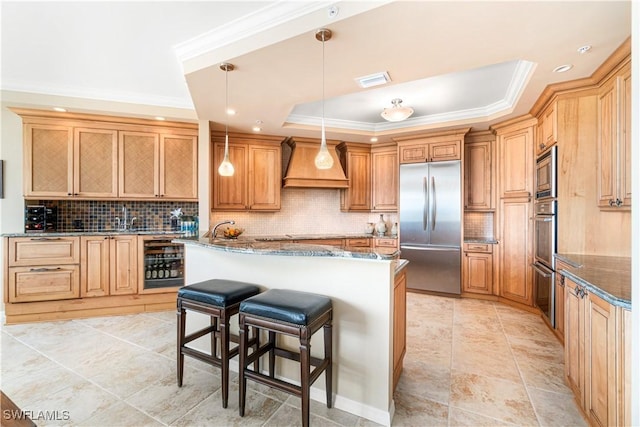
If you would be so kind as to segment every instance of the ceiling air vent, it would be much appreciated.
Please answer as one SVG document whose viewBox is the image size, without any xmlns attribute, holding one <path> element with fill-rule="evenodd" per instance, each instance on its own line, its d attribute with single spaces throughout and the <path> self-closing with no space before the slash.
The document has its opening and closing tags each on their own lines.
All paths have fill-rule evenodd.
<svg viewBox="0 0 640 427">
<path fill-rule="evenodd" d="M 390 75 L 386 72 L 381 72 L 368 75 L 356 78 L 355 79 L 359 86 L 363 88 L 367 88 L 380 85 L 385 84 L 391 81 Z"/>
</svg>

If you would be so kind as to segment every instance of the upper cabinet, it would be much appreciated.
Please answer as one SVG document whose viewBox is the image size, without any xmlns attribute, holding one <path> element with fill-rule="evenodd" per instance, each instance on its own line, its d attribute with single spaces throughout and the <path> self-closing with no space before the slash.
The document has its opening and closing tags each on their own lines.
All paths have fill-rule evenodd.
<svg viewBox="0 0 640 427">
<path fill-rule="evenodd" d="M 461 150 L 465 134 L 469 131 L 469 127 L 465 129 L 459 129 L 398 138 L 392 138 L 398 143 L 399 157 L 399 164 L 409 163 L 432 162 L 452 160 L 461 160 Z"/>
<path fill-rule="evenodd" d="M 229 177 L 219 175 L 217 170 L 224 156 L 224 134 L 212 133 L 213 155 L 211 169 L 213 177 L 212 194 L 212 209 L 220 210 L 242 211 L 246 210 L 259 211 L 276 211 L 280 209 L 280 195 L 282 170 L 281 137 L 258 137 L 251 135 L 235 135 L 229 137 L 229 158 L 234 167 L 234 175 Z"/>
<path fill-rule="evenodd" d="M 535 145 L 536 157 L 547 150 L 557 142 L 557 109 L 556 102 L 553 102 L 544 110 L 538 118 L 538 139 Z"/>
<path fill-rule="evenodd" d="M 35 110 L 11 109 L 22 117 L 24 142 L 24 198 L 65 199 L 69 198 L 88 199 L 144 199 L 161 197 L 170 200 L 197 200 L 197 125 L 166 122 L 161 125 L 149 120 L 78 114 L 57 113 Z"/>
<path fill-rule="evenodd" d="M 153 198 L 197 200 L 197 136 L 178 135 L 148 132 L 120 132 L 119 143 L 120 154 L 119 159 L 119 196 L 128 198 L 143 199 Z"/>
<path fill-rule="evenodd" d="M 399 168 L 397 146 L 394 142 L 385 144 L 377 144 L 371 147 L 372 177 L 372 181 L 371 212 L 398 212 Z"/>
<path fill-rule="evenodd" d="M 495 209 L 494 194 L 495 177 L 494 168 L 494 157 L 495 135 L 489 131 L 468 133 L 465 138 L 464 151 L 464 208 L 468 211 L 490 211 Z"/>
<path fill-rule="evenodd" d="M 532 124 L 523 123 L 521 126 L 501 128 L 498 132 L 498 162 L 499 166 L 498 187 L 498 198 L 531 198 L 534 186 L 533 182 L 534 176 L 533 170 L 534 164 L 533 154 L 534 128 Z"/>
<path fill-rule="evenodd" d="M 360 143 L 343 142 L 337 147 L 340 154 L 340 160 L 346 176 L 349 180 L 349 188 L 341 189 L 341 211 L 371 211 L 371 198 L 372 180 L 371 169 L 371 145 Z"/>
<path fill-rule="evenodd" d="M 624 66 L 605 81 L 600 88 L 598 95 L 598 157 L 597 204 L 602 208 L 631 209 L 631 78 L 630 63 L 627 62 Z"/>
</svg>

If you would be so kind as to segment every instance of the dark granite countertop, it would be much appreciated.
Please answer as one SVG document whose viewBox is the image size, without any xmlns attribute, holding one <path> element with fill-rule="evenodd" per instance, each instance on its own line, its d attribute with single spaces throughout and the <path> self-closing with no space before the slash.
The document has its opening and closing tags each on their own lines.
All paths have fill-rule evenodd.
<svg viewBox="0 0 640 427">
<path fill-rule="evenodd" d="M 180 238 L 174 239 L 175 242 L 199 246 L 231 252 L 255 254 L 290 256 L 311 256 L 334 257 L 385 260 L 396 260 L 399 256 L 399 250 L 395 248 L 376 248 L 350 247 L 345 248 L 327 245 L 318 245 L 303 243 L 295 243 L 285 240 L 280 240 L 269 237 L 248 237 L 241 236 L 237 239 L 224 239 L 218 238 L 211 241 L 207 238 Z M 287 240 L 306 239 L 298 235 Z M 326 239 L 331 238 L 324 234 L 324 237 L 316 237 Z M 342 237 L 332 237 L 335 238 L 345 238 L 344 234 Z"/>
<path fill-rule="evenodd" d="M 584 286 L 590 291 L 614 305 L 620 306 L 631 310 L 631 258 L 624 257 L 605 256 L 561 253 L 555 255 L 556 259 L 570 266 L 568 269 L 559 269 L 559 273 Z"/>
</svg>

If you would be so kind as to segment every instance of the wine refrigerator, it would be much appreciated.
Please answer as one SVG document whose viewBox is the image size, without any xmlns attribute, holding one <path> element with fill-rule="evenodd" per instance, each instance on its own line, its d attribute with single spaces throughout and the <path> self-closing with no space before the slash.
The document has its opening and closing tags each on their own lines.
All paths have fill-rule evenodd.
<svg viewBox="0 0 640 427">
<path fill-rule="evenodd" d="M 176 288 L 184 285 L 184 248 L 183 244 L 172 242 L 173 235 L 165 236 L 140 236 L 140 252 L 143 259 L 143 269 L 140 273 L 141 283 L 143 283 L 143 293 L 149 293 L 166 291 L 166 288 Z"/>
</svg>

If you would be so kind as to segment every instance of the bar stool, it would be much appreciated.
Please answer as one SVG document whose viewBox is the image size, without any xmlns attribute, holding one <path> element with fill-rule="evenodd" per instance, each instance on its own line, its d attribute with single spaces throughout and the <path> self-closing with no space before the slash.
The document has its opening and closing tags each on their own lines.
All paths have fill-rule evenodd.
<svg viewBox="0 0 640 427">
<path fill-rule="evenodd" d="M 253 284 L 228 280 L 213 279 L 179 288 L 177 296 L 177 318 L 178 322 L 177 339 L 177 378 L 178 386 L 182 387 L 183 378 L 184 356 L 187 355 L 214 366 L 220 367 L 222 374 L 222 406 L 226 409 L 228 402 L 229 376 L 229 360 L 238 354 L 239 347 L 230 348 L 230 341 L 238 343 L 238 337 L 230 333 L 230 318 L 239 312 L 239 304 L 247 298 L 259 294 L 260 290 L 258 286 Z M 186 316 L 186 310 L 202 313 L 210 316 L 210 326 L 185 336 Z M 185 345 L 190 342 L 210 333 L 211 345 L 211 355 Z M 256 333 L 248 345 L 255 345 L 256 350 L 259 344 Z M 220 358 L 218 354 L 218 338 L 220 342 Z"/>
<path fill-rule="evenodd" d="M 301 398 L 302 414 L 302 423 L 305 427 L 309 425 L 310 387 L 323 371 L 325 374 L 327 407 L 332 408 L 332 300 L 326 296 L 290 290 L 272 289 L 247 299 L 240 304 L 239 321 L 240 358 L 239 381 L 239 415 L 244 416 L 247 379 L 284 391 Z M 274 366 L 276 356 L 300 362 L 301 377 L 300 386 L 275 378 Z M 268 342 L 249 355 L 249 326 L 268 331 Z M 310 356 L 310 343 L 312 335 L 321 328 L 324 328 L 324 358 L 320 359 Z M 300 343 L 300 352 L 296 353 L 276 346 L 276 333 L 298 338 Z M 250 370 L 249 365 L 268 352 L 269 354 L 269 375 L 261 374 L 258 369 Z M 310 373 L 311 365 L 316 368 Z"/>
</svg>

